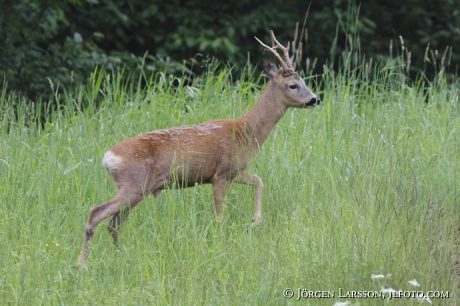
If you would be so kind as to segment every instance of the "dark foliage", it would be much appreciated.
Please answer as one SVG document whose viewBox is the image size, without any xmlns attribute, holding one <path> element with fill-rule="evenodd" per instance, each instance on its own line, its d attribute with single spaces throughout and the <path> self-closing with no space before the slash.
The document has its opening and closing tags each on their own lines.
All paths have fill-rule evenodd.
<svg viewBox="0 0 460 306">
<path fill-rule="evenodd" d="M 309 3 L 305 1 L 291 0 L 240 1 L 232 0 L 226 2 L 199 0 L 144 1 L 130 0 L 0 0 L 0 79 L 11 90 L 21 91 L 34 101 L 38 96 L 46 99 L 51 95 L 50 82 L 65 88 L 85 81 L 96 66 L 102 66 L 109 70 L 123 68 L 128 70 L 165 71 L 172 73 L 182 73 L 203 56 L 211 56 L 240 68 L 247 62 L 248 56 L 256 63 L 262 50 L 253 37 L 257 36 L 265 41 L 269 41 L 269 30 L 273 29 L 280 41 L 285 42 L 292 39 L 296 21 L 303 22 Z M 429 53 L 431 65 L 441 60 L 446 46 L 460 46 L 460 7 L 456 0 L 408 0 L 402 2 L 398 0 L 368 0 L 358 5 L 347 0 L 324 0 L 312 2 L 306 26 L 308 30 L 308 45 L 304 47 L 304 57 L 317 58 L 316 72 L 320 73 L 324 63 L 337 61 L 342 51 L 350 46 L 350 34 L 362 54 L 376 58 L 395 56 L 402 51 L 400 36 L 404 39 L 405 47 L 411 51 L 412 73 L 424 72 L 434 67 L 426 67 L 425 55 L 428 44 L 433 53 Z M 460 63 L 460 53 L 453 50 L 451 68 Z M 198 71 L 199 65 L 194 64 L 194 71 Z M 388 50 L 393 40 L 393 51 Z M 150 56 L 144 57 L 147 50 Z"/>
</svg>

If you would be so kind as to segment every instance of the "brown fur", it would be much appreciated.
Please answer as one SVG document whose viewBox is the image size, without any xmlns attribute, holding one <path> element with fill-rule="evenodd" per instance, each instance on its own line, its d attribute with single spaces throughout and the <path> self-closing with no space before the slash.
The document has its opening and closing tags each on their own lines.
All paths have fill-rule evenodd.
<svg viewBox="0 0 460 306">
<path fill-rule="evenodd" d="M 125 221 L 129 211 L 147 196 L 153 193 L 156 199 L 164 188 L 182 188 L 208 183 L 213 185 L 215 215 L 220 218 L 222 211 L 222 204 L 226 194 L 232 183 L 250 184 L 257 188 L 255 205 L 254 222 L 258 224 L 261 220 L 261 213 L 263 183 L 258 176 L 246 172 L 246 168 L 267 138 L 274 127 L 289 107 L 305 108 L 319 104 L 320 100 L 307 88 L 303 80 L 293 71 L 278 70 L 265 53 L 262 57 L 262 64 L 265 74 L 271 78 L 257 103 L 247 113 L 236 119 L 213 120 L 200 124 L 154 131 L 127 139 L 114 146 L 105 154 L 103 163 L 116 184 L 117 192 L 113 199 L 91 209 L 85 232 L 85 240 L 79 261 L 82 266 L 88 257 L 90 240 L 98 223 L 109 216 L 108 229 L 117 245 L 119 226 Z"/>
</svg>

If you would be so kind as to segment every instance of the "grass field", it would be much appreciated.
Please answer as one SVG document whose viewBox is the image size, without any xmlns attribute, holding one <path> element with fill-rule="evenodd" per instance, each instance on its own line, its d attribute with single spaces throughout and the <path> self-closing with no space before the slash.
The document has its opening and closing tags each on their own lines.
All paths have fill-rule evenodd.
<svg viewBox="0 0 460 306">
<path fill-rule="evenodd" d="M 460 108 L 458 80 L 447 82 L 441 73 L 433 83 L 419 81 L 409 85 L 396 66 L 389 65 L 367 72 L 364 64 L 356 69 L 334 73 L 326 68 L 322 77 L 307 79 L 310 88 L 323 97 L 324 104 L 311 110 L 290 110 L 277 126 L 251 165 L 251 170 L 264 180 L 263 223 L 257 227 L 250 227 L 255 191 L 248 186 L 234 185 L 227 198 L 224 223 L 215 222 L 210 184 L 189 189 L 165 191 L 157 202 L 151 196 L 135 209 L 123 227 L 119 250 L 114 247 L 104 222 L 96 228 L 86 269 L 76 268 L 89 209 L 111 198 L 115 190 L 112 181 L 101 164 L 103 152 L 121 140 L 150 130 L 203 122 L 209 119 L 239 117 L 254 104 L 264 87 L 253 80 L 260 75 L 260 69 L 248 71 L 237 82 L 227 72 L 212 71 L 192 86 L 171 86 L 184 80 L 158 75 L 155 80 L 137 89 L 137 84 L 123 84 L 118 76 L 96 71 L 86 89 L 55 96 L 60 105 L 42 128 L 32 124 L 34 110 L 24 106 L 23 100 L 14 95 L 1 95 L 0 151 L 0 305 L 298 305 L 430 305 L 456 305 L 460 304 L 459 283 Z M 442 291 L 450 297 L 419 300 L 415 298 L 363 298 L 351 297 L 353 291 L 371 295 L 392 289 L 406 291 Z M 293 290 L 293 298 L 283 297 L 288 287 Z M 17 105 L 17 119 L 12 106 Z M 409 284 L 414 279 L 420 286 Z M 327 298 L 311 297 L 324 294 Z"/>
</svg>

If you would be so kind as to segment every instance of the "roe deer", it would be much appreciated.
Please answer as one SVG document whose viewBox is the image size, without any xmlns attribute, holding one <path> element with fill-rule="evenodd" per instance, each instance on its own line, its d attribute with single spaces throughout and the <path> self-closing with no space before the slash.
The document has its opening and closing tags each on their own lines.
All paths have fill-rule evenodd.
<svg viewBox="0 0 460 306">
<path fill-rule="evenodd" d="M 313 93 L 293 69 L 289 57 L 288 50 L 277 41 L 272 30 L 270 35 L 277 46 L 268 47 L 256 38 L 264 47 L 275 55 L 283 67 L 279 69 L 264 52 L 261 59 L 263 71 L 270 79 L 260 98 L 248 112 L 239 118 L 214 120 L 201 124 L 158 130 L 124 140 L 114 146 L 104 154 L 103 164 L 114 180 L 117 190 L 116 195 L 109 201 L 94 207 L 90 211 L 85 233 L 83 248 L 79 257 L 79 263 L 83 266 L 88 257 L 90 241 L 99 222 L 107 217 L 111 217 L 108 223 L 108 229 L 117 245 L 120 225 L 125 221 L 130 210 L 137 205 L 147 196 L 153 193 L 156 199 L 164 188 L 182 188 L 211 183 L 213 187 L 214 211 L 216 218 L 221 216 L 224 198 L 232 183 L 248 184 L 256 187 L 257 191 L 255 202 L 254 223 L 260 223 L 262 214 L 262 198 L 263 182 L 257 175 L 245 172 L 247 167 L 276 124 L 285 113 L 289 107 L 300 108 L 309 108 L 321 103 L 320 99 Z M 285 60 L 275 51 L 278 46 L 284 52 Z"/>
</svg>

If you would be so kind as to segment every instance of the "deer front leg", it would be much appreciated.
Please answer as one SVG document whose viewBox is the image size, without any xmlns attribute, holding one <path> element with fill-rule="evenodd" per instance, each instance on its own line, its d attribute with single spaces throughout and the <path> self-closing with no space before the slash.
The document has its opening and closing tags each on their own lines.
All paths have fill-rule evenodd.
<svg viewBox="0 0 460 306">
<path fill-rule="evenodd" d="M 263 183 L 261 179 L 257 175 L 253 174 L 247 174 L 246 172 L 242 172 L 239 177 L 235 181 L 236 183 L 243 184 L 248 184 L 253 186 L 257 188 L 256 194 L 255 205 L 254 218 L 252 219 L 252 223 L 253 225 L 257 225 L 261 222 L 262 214 L 262 201 L 263 187 Z"/>
<path fill-rule="evenodd" d="M 223 205 L 224 199 L 231 185 L 231 182 L 224 179 L 223 179 L 213 182 L 213 186 L 214 206 L 214 210 L 216 218 L 220 222 L 222 217 Z"/>
</svg>

